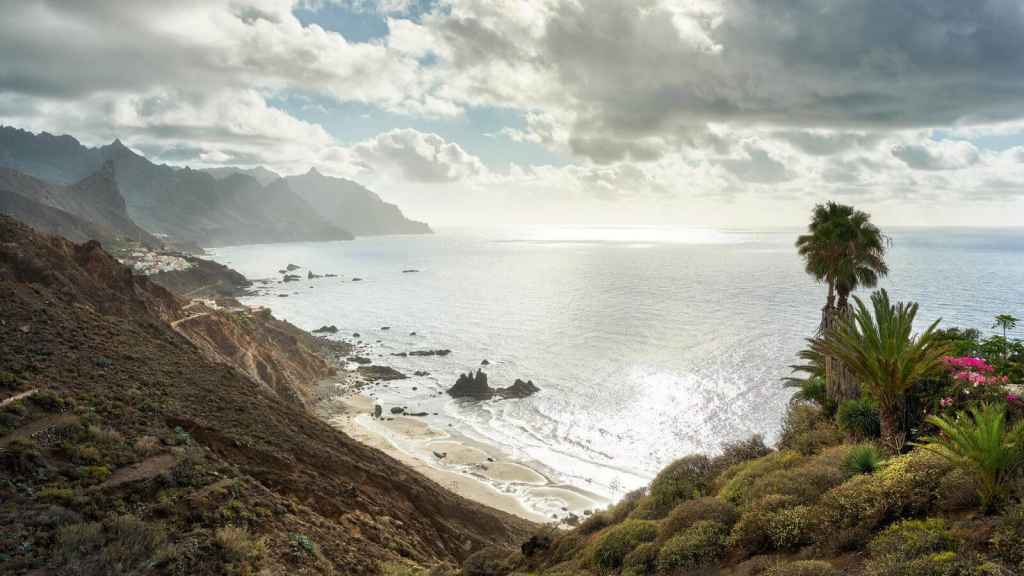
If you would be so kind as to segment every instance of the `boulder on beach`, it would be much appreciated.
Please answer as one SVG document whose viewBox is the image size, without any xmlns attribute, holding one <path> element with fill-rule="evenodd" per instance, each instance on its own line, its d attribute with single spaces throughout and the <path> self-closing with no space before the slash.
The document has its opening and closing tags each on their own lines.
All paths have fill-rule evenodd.
<svg viewBox="0 0 1024 576">
<path fill-rule="evenodd" d="M 402 414 L 406 411 L 404 407 L 399 407 L 395 406 L 397 407 L 392 407 L 390 410 L 391 414 L 396 414 L 394 415 Z"/>
<path fill-rule="evenodd" d="M 315 274 L 311 271 L 307 271 L 307 280 L 322 278 L 322 276 L 320 275 Z"/>
<path fill-rule="evenodd" d="M 282 281 L 286 283 L 289 282 L 293 282 L 301 280 L 301 277 L 297 275 L 287 274 L 283 277 Z"/>
<path fill-rule="evenodd" d="M 510 386 L 506 388 L 492 388 L 488 385 L 487 374 L 478 369 L 475 373 L 471 372 L 460 375 L 455 384 L 446 393 L 455 398 L 463 398 L 481 400 L 491 399 L 497 397 L 505 399 L 513 399 L 524 398 L 538 392 L 539 388 L 531 381 L 525 381 L 518 379 Z"/>
<path fill-rule="evenodd" d="M 485 359 L 484 358 L 481 362 L 481 365 L 484 366 L 490 365 L 490 364 L 489 360 Z"/>
<path fill-rule="evenodd" d="M 325 325 L 312 331 L 314 333 L 327 333 L 334 334 L 340 331 L 335 325 Z"/>
<path fill-rule="evenodd" d="M 286 267 L 286 271 L 290 272 L 293 271 L 300 269 L 301 267 L 291 263 L 289 263 Z"/>
<path fill-rule="evenodd" d="M 353 356 L 348 359 L 357 364 L 366 365 L 372 364 L 372 360 L 370 358 L 359 356 Z"/>
<path fill-rule="evenodd" d="M 354 277 L 350 280 L 353 282 L 358 282 L 362 281 L 362 278 L 358 277 Z"/>
<path fill-rule="evenodd" d="M 383 409 L 380 404 L 376 404 L 374 407 L 374 414 L 373 412 L 374 418 L 380 419 L 383 413 Z"/>
<path fill-rule="evenodd" d="M 386 381 L 404 379 L 408 378 L 406 375 L 393 368 L 387 366 L 371 365 L 364 365 L 357 368 L 358 374 L 369 380 L 382 380 Z"/>
<path fill-rule="evenodd" d="M 406 269 L 402 271 L 402 272 L 406 274 L 411 273 L 417 273 L 420 271 L 417 269 Z"/>
</svg>

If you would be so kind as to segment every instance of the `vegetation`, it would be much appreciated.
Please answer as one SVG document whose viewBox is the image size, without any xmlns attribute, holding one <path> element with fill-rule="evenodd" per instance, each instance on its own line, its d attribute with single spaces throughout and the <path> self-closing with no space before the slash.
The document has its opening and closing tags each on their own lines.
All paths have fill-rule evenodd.
<svg viewBox="0 0 1024 576">
<path fill-rule="evenodd" d="M 864 474 L 871 474 L 877 471 L 880 467 L 884 459 L 878 448 L 871 444 L 864 444 L 853 447 L 849 452 L 843 462 L 843 468 L 849 475 Z"/>
<path fill-rule="evenodd" d="M 812 346 L 823 353 L 837 357 L 862 383 L 879 405 L 882 440 L 891 452 L 898 452 L 902 446 L 904 438 L 898 424 L 899 410 L 905 393 L 917 380 L 939 371 L 943 367 L 942 360 L 949 350 L 933 337 L 938 319 L 919 335 L 911 334 L 918 309 L 917 303 L 891 303 L 885 290 L 879 290 L 871 296 L 873 314 L 861 300 L 855 297 L 855 311 L 852 317 L 840 319 L 834 328 L 823 336 L 812 340 Z"/>
<path fill-rule="evenodd" d="M 978 493 L 984 508 L 989 509 L 1001 503 L 1010 488 L 1009 480 L 1024 464 L 1024 422 L 1019 422 L 1011 428 L 1007 425 L 1005 405 L 985 405 L 979 408 L 973 408 L 967 413 L 960 413 L 953 420 L 942 416 L 932 416 L 927 419 L 941 432 L 937 435 L 924 437 L 922 447 L 943 457 L 977 477 L 978 481 Z"/>
<path fill-rule="evenodd" d="M 844 308 L 850 294 L 859 287 L 872 288 L 876 286 L 880 278 L 889 273 L 885 258 L 888 241 L 878 228 L 870 222 L 869 215 L 850 206 L 831 202 L 815 206 L 807 233 L 798 237 L 796 244 L 798 253 L 804 260 L 806 272 L 828 286 L 827 307 Z"/>
<path fill-rule="evenodd" d="M 867 440 L 877 438 L 881 435 L 881 429 L 879 412 L 877 404 L 874 400 L 868 397 L 863 397 L 845 401 L 839 408 L 836 415 L 836 421 L 841 430 L 854 440 Z"/>
</svg>

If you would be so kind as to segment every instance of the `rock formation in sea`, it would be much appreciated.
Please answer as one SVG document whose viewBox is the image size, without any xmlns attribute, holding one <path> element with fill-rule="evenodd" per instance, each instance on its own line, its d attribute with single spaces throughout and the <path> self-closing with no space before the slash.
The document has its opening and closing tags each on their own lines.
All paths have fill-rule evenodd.
<svg viewBox="0 0 1024 576">
<path fill-rule="evenodd" d="M 445 392 L 454 398 L 462 398 L 480 400 L 487 400 L 495 397 L 509 399 L 528 397 L 540 390 L 532 381 L 524 381 L 518 378 L 511 386 L 504 388 L 491 388 L 488 383 L 488 375 L 479 368 L 475 373 L 471 371 L 460 375 L 455 384 Z"/>
</svg>

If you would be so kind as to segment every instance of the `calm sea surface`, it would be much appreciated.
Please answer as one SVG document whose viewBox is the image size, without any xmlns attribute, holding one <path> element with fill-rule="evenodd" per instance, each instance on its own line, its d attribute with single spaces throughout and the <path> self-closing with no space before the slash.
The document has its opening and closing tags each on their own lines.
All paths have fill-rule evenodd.
<svg viewBox="0 0 1024 576">
<path fill-rule="evenodd" d="M 612 498 L 649 480 L 667 461 L 694 451 L 714 451 L 723 442 L 759 432 L 774 440 L 790 391 L 779 385 L 803 342 L 815 329 L 826 290 L 805 275 L 792 246 L 798 231 L 727 231 L 631 227 L 627 228 L 544 228 L 493 232 L 448 230 L 432 236 L 362 238 L 349 242 L 244 246 L 214 250 L 214 257 L 253 279 L 275 280 L 245 302 L 270 306 L 276 315 L 307 329 L 335 323 L 346 337 L 357 331 L 373 348 L 376 359 L 408 373 L 425 369 L 431 376 L 409 379 L 377 393 L 383 403 L 441 413 L 430 422 L 497 445 L 511 456 L 533 462 L 559 480 Z M 1024 317 L 1024 230 L 928 230 L 894 230 L 886 287 L 895 298 L 921 302 L 920 323 L 942 317 L 944 324 L 989 330 L 994 315 L 1008 312 Z M 478 367 L 485 358 L 492 386 L 507 386 L 516 378 L 532 379 L 543 391 L 523 401 L 459 402 L 435 395 L 452 384 L 460 371 Z M 336 272 L 341 278 L 278 284 L 280 269 L 290 262 L 319 274 Z M 451 348 L 450 357 L 392 358 L 391 352 Z"/>
</svg>

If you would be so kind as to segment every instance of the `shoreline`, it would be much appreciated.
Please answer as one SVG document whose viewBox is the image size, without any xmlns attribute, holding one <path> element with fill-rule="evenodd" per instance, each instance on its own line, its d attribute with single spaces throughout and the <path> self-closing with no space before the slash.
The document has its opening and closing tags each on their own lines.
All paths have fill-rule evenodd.
<svg viewBox="0 0 1024 576">
<path fill-rule="evenodd" d="M 322 400 L 313 408 L 317 416 L 362 444 L 379 450 L 427 477 L 449 491 L 476 502 L 537 523 L 557 523 L 564 526 L 572 526 L 591 513 L 604 508 L 607 504 L 604 499 L 577 488 L 552 482 L 545 474 L 526 463 L 506 456 L 496 447 L 437 428 L 421 417 L 398 415 L 377 419 L 372 416 L 376 400 L 363 394 L 357 385 L 346 384 L 341 377 L 327 379 L 319 384 Z M 352 375 L 347 371 L 338 371 L 345 375 Z"/>
</svg>

